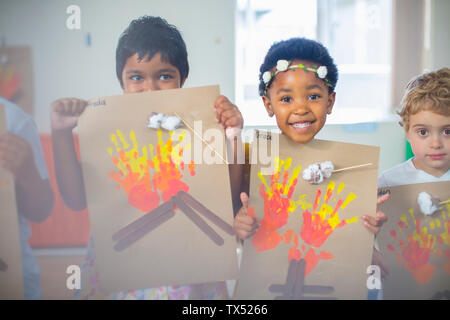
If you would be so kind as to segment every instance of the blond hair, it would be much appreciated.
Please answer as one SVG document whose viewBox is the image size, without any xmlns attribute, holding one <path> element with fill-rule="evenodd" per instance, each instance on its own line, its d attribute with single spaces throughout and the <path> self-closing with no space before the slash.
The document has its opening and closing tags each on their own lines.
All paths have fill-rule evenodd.
<svg viewBox="0 0 450 320">
<path fill-rule="evenodd" d="M 446 116 L 450 116 L 450 68 L 445 67 L 436 71 L 428 72 L 413 78 L 407 85 L 404 95 L 401 102 L 401 111 L 397 113 L 401 116 L 402 120 L 400 123 L 407 131 L 409 128 L 409 117 L 421 111 L 431 111 Z"/>
</svg>

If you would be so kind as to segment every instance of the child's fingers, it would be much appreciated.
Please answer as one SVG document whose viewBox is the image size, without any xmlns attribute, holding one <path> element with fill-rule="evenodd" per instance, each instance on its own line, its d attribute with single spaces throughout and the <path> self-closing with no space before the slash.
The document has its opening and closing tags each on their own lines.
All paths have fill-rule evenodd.
<svg viewBox="0 0 450 320">
<path fill-rule="evenodd" d="M 71 102 L 71 106 L 70 111 L 72 115 L 80 115 L 84 110 L 88 102 L 80 99 L 73 98 L 69 101 Z"/>
<path fill-rule="evenodd" d="M 226 119 L 223 125 L 226 128 L 230 128 L 230 127 L 242 129 L 243 127 L 243 118 L 239 115 L 235 115 L 231 117 L 227 119 Z"/>
<path fill-rule="evenodd" d="M 239 110 L 238 112 L 237 107 L 233 106 L 234 107 L 225 110 L 219 111 L 218 112 L 217 110 L 216 117 L 217 122 L 222 124 L 223 125 L 230 119 L 235 118 L 238 120 L 240 120 L 241 116 Z"/>
<path fill-rule="evenodd" d="M 375 235 L 379 233 L 380 228 L 376 226 L 371 224 L 367 221 L 364 221 L 363 223 L 366 229 L 368 230 Z"/>
<path fill-rule="evenodd" d="M 240 199 L 242 204 L 243 214 L 244 212 L 246 216 L 247 215 L 248 207 L 248 195 L 244 192 L 243 191 L 240 195 Z"/>
<path fill-rule="evenodd" d="M 52 109 L 56 112 L 67 116 L 78 115 L 82 113 L 87 105 L 87 101 L 75 98 L 63 98 L 65 99 L 60 99 L 53 102 L 51 106 L 52 106 Z"/>
<path fill-rule="evenodd" d="M 228 98 L 223 95 L 221 95 L 216 99 L 214 107 L 218 110 L 226 108 L 227 106 L 231 104 L 231 103 Z"/>
<path fill-rule="evenodd" d="M 377 211 L 375 218 L 377 221 L 379 226 L 380 225 L 381 225 L 385 223 L 388 219 L 386 215 L 387 214 L 385 214 L 381 211 Z"/>
<path fill-rule="evenodd" d="M 388 193 L 386 194 L 384 194 L 384 195 L 377 198 L 377 206 L 383 203 L 389 199 L 390 198 L 390 194 Z"/>
<path fill-rule="evenodd" d="M 255 230 L 256 229 L 256 225 L 254 222 L 254 218 L 247 216 L 240 216 L 242 217 L 237 217 L 235 225 L 236 229 L 241 230 L 248 232 L 251 232 Z"/>
</svg>

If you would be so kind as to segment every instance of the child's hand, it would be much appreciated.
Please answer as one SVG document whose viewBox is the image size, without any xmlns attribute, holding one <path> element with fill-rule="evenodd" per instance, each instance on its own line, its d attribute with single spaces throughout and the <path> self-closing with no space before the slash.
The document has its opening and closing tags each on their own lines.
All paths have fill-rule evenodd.
<svg viewBox="0 0 450 320">
<path fill-rule="evenodd" d="M 77 126 L 77 122 L 79 117 L 82 113 L 87 105 L 87 101 L 75 98 L 65 98 L 63 99 L 59 99 L 55 101 L 51 104 L 51 122 L 52 130 L 68 130 L 70 131 Z"/>
<path fill-rule="evenodd" d="M 239 110 L 236 105 L 232 104 L 225 96 L 221 95 L 216 99 L 215 103 L 216 121 L 221 124 L 224 129 L 231 128 L 243 129 L 243 119 L 241 114 Z"/>
<path fill-rule="evenodd" d="M 364 226 L 371 232 L 376 236 L 379 232 L 382 225 L 387 221 L 387 217 L 383 212 L 378 210 L 376 213 L 375 217 L 366 215 L 362 216 L 362 218 L 364 222 Z M 391 194 L 385 194 L 377 199 L 377 206 L 383 203 L 389 199 L 390 195 Z"/>
<path fill-rule="evenodd" d="M 242 192 L 240 195 L 242 206 L 236 215 L 234 220 L 233 227 L 235 232 L 239 239 L 244 240 L 253 235 L 254 231 L 255 233 L 259 226 L 257 219 L 248 215 L 248 197 L 246 193 Z"/>
<path fill-rule="evenodd" d="M 25 177 L 27 175 L 28 171 L 34 168 L 34 164 L 33 155 L 31 148 L 27 141 L 16 135 L 9 133 L 5 133 L 7 134 L 0 135 L 0 167 L 9 171 L 13 174 L 16 180 L 20 180 L 21 177 Z"/>
</svg>

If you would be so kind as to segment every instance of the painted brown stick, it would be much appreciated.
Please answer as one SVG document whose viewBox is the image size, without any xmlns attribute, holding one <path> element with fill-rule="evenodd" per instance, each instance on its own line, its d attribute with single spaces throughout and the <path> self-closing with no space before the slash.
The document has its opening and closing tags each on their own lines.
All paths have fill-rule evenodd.
<svg viewBox="0 0 450 320">
<path fill-rule="evenodd" d="M 172 196 L 172 200 L 177 207 L 195 224 L 215 243 L 220 246 L 224 244 L 224 239 L 219 235 L 197 214 L 188 206 L 184 202 L 181 198 L 177 196 Z"/>
<path fill-rule="evenodd" d="M 134 221 L 118 231 L 114 235 L 113 233 L 112 240 L 117 241 L 129 235 L 140 228 L 140 227 L 153 220 L 156 219 L 163 214 L 173 209 L 173 204 L 171 200 L 169 200 L 158 207 L 147 213 L 143 216 Z"/>
<path fill-rule="evenodd" d="M 178 195 L 185 203 L 208 219 L 217 226 L 223 230 L 227 233 L 231 235 L 235 235 L 233 227 L 222 219 L 207 208 L 197 200 L 189 194 L 183 191 L 178 191 Z"/>
<path fill-rule="evenodd" d="M 285 299 L 292 295 L 294 288 L 298 265 L 295 259 L 292 259 L 290 263 L 289 263 L 287 275 L 286 279 L 286 283 L 283 285 L 273 284 L 269 286 L 269 291 L 275 293 L 282 293 L 283 295 L 277 298 L 283 298 Z"/>
<path fill-rule="evenodd" d="M 274 298 L 277 300 L 289 300 L 293 299 L 298 300 L 300 299 L 305 300 L 335 300 L 335 297 L 308 297 L 304 294 L 330 294 L 334 292 L 334 288 L 330 286 L 312 285 L 305 285 L 305 275 L 306 261 L 303 259 L 298 260 L 292 259 L 289 266 L 285 285 L 274 284 L 269 287 L 269 291 L 275 293 L 282 293 L 282 295 Z"/>
<path fill-rule="evenodd" d="M 114 248 L 117 251 L 121 251 L 125 249 L 159 226 L 173 217 L 175 213 L 173 209 L 169 209 L 171 210 L 167 211 L 160 215 L 155 219 L 151 220 L 144 224 L 138 229 L 124 238 L 117 242 Z"/>
<path fill-rule="evenodd" d="M 304 294 L 304 290 L 305 270 L 306 262 L 304 259 L 300 259 L 297 263 L 297 272 L 296 272 L 294 285 L 293 296 L 292 298 L 303 298 Z"/>
</svg>

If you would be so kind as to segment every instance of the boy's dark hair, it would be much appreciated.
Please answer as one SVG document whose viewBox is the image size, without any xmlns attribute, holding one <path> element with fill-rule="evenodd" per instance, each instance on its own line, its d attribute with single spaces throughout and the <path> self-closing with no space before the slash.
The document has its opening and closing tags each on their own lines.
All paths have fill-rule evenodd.
<svg viewBox="0 0 450 320">
<path fill-rule="evenodd" d="M 266 85 L 263 80 L 262 77 L 265 72 L 272 69 L 276 65 L 278 60 L 286 60 L 290 61 L 295 60 L 306 60 L 314 62 L 318 64 L 318 66 L 326 66 L 328 71 L 326 78 L 332 85 L 328 87 L 329 93 L 333 92 L 338 80 L 338 72 L 337 67 L 325 46 L 316 41 L 305 38 L 292 38 L 290 39 L 281 41 L 273 44 L 266 55 L 263 63 L 260 68 L 259 79 L 259 92 L 260 96 L 264 96 L 266 93 Z M 269 82 L 267 88 L 270 86 L 271 82 Z M 270 80 L 272 81 L 274 77 Z"/>
<path fill-rule="evenodd" d="M 180 33 L 175 26 L 169 24 L 164 18 L 149 16 L 144 16 L 132 21 L 128 27 L 122 34 L 119 39 L 116 51 L 116 70 L 117 78 L 123 88 L 122 77 L 122 72 L 128 58 L 137 53 L 139 61 L 145 57 L 149 60 L 157 53 L 160 52 L 162 60 L 167 61 L 178 69 L 180 73 L 181 83 L 187 78 L 189 71 L 186 46 L 184 41 Z"/>
</svg>

